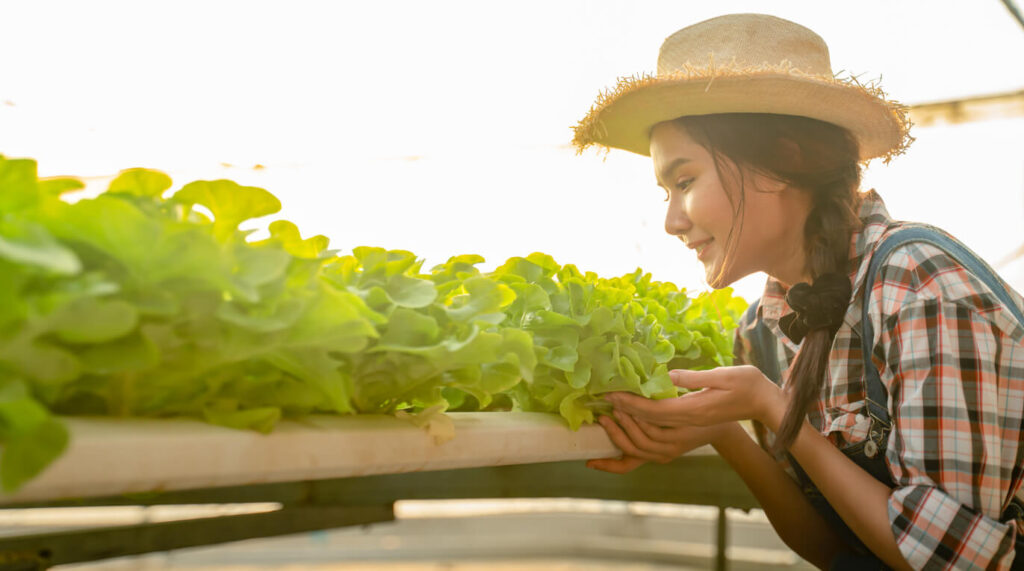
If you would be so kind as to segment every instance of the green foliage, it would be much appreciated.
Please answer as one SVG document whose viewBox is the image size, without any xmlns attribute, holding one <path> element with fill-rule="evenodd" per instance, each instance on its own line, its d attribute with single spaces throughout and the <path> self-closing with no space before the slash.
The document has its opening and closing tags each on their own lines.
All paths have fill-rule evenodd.
<svg viewBox="0 0 1024 571">
<path fill-rule="evenodd" d="M 727 289 L 691 298 L 670 283 L 656 282 L 640 270 L 618 278 L 603 279 L 590 272 L 583 273 L 572 265 L 559 266 L 550 256 L 536 252 L 525 258 L 512 258 L 490 275 L 514 289 L 518 297 L 508 310 L 505 324 L 517 326 L 531 333 L 538 362 L 532 383 L 515 387 L 514 400 L 522 410 L 559 412 L 573 428 L 594 421 L 594 413 L 605 406 L 601 394 L 624 390 L 657 399 L 678 395 L 667 373 L 672 368 L 705 369 L 732 363 L 730 332 L 747 304 Z"/>
<path fill-rule="evenodd" d="M 559 412 L 574 429 L 592 420 L 605 392 L 629 391 L 656 399 L 677 395 L 667 371 L 675 367 L 706 368 L 731 363 L 730 335 L 745 304 L 725 289 L 691 298 L 670 283 L 656 282 L 640 271 L 606 280 L 540 253 L 512 259 L 490 273 L 479 270 L 481 256 L 459 255 L 426 271 L 412 252 L 357 246 L 350 255 L 336 255 L 323 235 L 303 239 L 296 225 L 284 220 L 271 222 L 267 239 L 251 241 L 238 224 L 278 212 L 281 203 L 267 191 L 225 180 L 192 182 L 171 194 L 172 182 L 164 173 L 142 169 L 124 170 L 100 196 L 68 203 L 60 195 L 84 186 L 72 178 L 38 179 L 34 161 L 0 159 L 0 483 L 6 491 L 18 488 L 61 454 L 69 437 L 58 415 L 188 416 L 235 428 L 270 432 L 279 419 L 317 413 L 395 413 L 402 410 L 523 410 Z"/>
</svg>

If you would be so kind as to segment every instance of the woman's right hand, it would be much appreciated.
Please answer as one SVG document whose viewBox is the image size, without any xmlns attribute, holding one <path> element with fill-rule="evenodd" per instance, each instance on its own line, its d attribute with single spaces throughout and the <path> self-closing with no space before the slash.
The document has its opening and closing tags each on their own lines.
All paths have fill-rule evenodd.
<svg viewBox="0 0 1024 571">
<path fill-rule="evenodd" d="M 626 473 L 648 462 L 667 463 L 692 450 L 704 445 L 713 443 L 732 423 L 726 423 L 703 427 L 686 425 L 671 427 L 660 427 L 616 409 L 611 417 L 602 415 L 598 420 L 612 441 L 624 454 L 621 458 L 594 459 L 587 461 L 587 467 L 599 470 L 620 474 Z"/>
</svg>

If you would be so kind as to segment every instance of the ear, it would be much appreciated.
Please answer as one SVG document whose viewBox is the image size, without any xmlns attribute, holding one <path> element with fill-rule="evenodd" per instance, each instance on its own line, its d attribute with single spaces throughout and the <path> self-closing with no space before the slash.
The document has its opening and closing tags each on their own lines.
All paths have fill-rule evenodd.
<svg viewBox="0 0 1024 571">
<path fill-rule="evenodd" d="M 769 173 L 762 172 L 758 172 L 755 179 L 756 187 L 759 191 L 771 193 L 778 193 L 790 187 L 788 183 L 780 180 Z"/>
<path fill-rule="evenodd" d="M 799 144 L 790 138 L 778 138 L 774 147 L 775 157 L 775 163 L 788 170 L 798 170 L 803 162 L 803 153 Z"/>
</svg>

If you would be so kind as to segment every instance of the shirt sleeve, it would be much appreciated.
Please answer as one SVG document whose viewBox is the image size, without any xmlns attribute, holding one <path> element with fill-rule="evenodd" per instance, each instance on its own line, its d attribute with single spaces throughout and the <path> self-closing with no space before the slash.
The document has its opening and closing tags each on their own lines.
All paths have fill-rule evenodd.
<svg viewBox="0 0 1024 571">
<path fill-rule="evenodd" d="M 889 498 L 888 512 L 895 539 L 903 556 L 914 568 L 941 569 L 991 568 L 1008 570 L 1014 554 L 1015 527 L 997 519 L 1019 484 L 1020 473 L 1014 470 L 1021 460 L 1021 423 L 1024 382 L 1020 369 L 1024 353 L 1019 339 L 1011 341 L 989 319 L 969 303 L 928 299 L 893 305 L 899 309 L 885 319 L 882 337 L 874 355 L 877 366 L 885 365 L 883 379 L 890 392 L 893 428 L 886 454 L 896 486 Z"/>
</svg>

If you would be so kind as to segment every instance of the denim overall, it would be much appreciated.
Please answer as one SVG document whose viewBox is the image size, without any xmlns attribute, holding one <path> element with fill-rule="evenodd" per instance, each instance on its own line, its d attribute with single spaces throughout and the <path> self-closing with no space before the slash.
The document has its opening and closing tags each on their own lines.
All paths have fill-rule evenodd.
<svg viewBox="0 0 1024 571">
<path fill-rule="evenodd" d="M 885 239 L 875 251 L 869 265 L 863 290 L 865 296 L 869 295 L 875 277 L 881 264 L 895 248 L 911 242 L 926 242 L 945 251 L 990 288 L 1024 327 L 1024 317 L 992 269 L 965 246 L 944 233 L 930 226 L 914 224 L 904 226 Z M 887 392 L 871 359 L 871 351 L 864 349 L 863 354 L 867 398 L 865 407 L 871 423 L 865 440 L 841 449 L 849 458 L 879 481 L 890 487 L 894 485 L 885 460 L 885 451 L 891 429 Z M 815 508 L 847 544 L 851 551 L 838 556 L 830 565 L 832 570 L 889 569 L 871 553 L 842 520 L 791 455 L 790 460 L 803 492 Z M 776 338 L 757 317 L 757 300 L 748 309 L 748 320 L 755 321 L 751 339 L 751 361 L 768 377 L 779 384 L 781 378 L 776 355 Z M 1024 503 L 1015 498 L 999 520 L 1005 522 L 1024 519 Z M 862 315 L 862 340 L 874 340 L 873 326 L 868 316 L 868 304 L 865 298 Z M 1018 534 L 1015 546 L 1016 555 L 1012 567 L 1013 571 L 1024 570 L 1024 537 Z"/>
</svg>

